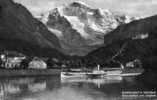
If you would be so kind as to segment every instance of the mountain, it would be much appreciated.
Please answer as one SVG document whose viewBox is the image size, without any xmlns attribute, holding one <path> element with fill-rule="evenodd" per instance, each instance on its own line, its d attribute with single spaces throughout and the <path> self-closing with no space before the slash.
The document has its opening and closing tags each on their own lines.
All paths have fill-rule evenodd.
<svg viewBox="0 0 157 100">
<path fill-rule="evenodd" d="M 0 50 L 15 50 L 20 52 L 25 53 L 29 55 L 34 55 L 47 56 L 45 55 L 51 56 L 61 55 L 62 54 L 57 51 L 61 48 L 58 38 L 53 34 L 55 33 L 50 32 L 44 24 L 36 19 L 32 15 L 25 7 L 20 4 L 16 3 L 11 0 L 0 0 Z"/>
<path fill-rule="evenodd" d="M 157 63 L 157 55 L 156 50 L 157 52 L 157 45 L 156 47 L 157 41 L 157 16 L 154 16 L 143 19 L 134 21 L 130 23 L 122 25 L 117 28 L 105 36 L 104 35 L 104 40 L 105 46 L 94 51 L 88 54 L 85 58 L 86 59 L 91 59 L 89 60 L 97 63 L 104 64 L 109 61 L 116 61 L 125 64 L 128 62 L 133 61 L 137 59 L 141 61 L 144 68 L 148 68 L 157 69 L 156 67 Z"/>
<path fill-rule="evenodd" d="M 113 30 L 118 26 L 123 24 L 131 22 L 133 20 L 135 20 L 135 18 L 129 17 L 122 14 L 116 13 L 111 12 L 107 10 L 98 9 L 94 9 L 82 2 L 74 2 L 68 5 L 56 8 L 50 11 L 49 13 L 43 14 L 39 18 L 42 22 L 46 24 L 50 31 L 51 31 L 56 34 L 56 35 L 60 40 L 61 45 L 64 50 L 72 55 L 84 55 L 95 49 L 96 49 L 102 46 L 104 41 L 104 36 Z"/>
</svg>

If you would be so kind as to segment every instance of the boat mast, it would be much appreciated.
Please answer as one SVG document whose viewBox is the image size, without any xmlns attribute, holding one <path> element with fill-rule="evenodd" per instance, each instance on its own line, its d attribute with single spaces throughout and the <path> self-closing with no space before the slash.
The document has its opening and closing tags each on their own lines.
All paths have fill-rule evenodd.
<svg viewBox="0 0 157 100">
<path fill-rule="evenodd" d="M 97 68 L 98 72 L 100 69 L 100 65 L 98 65 Z"/>
</svg>

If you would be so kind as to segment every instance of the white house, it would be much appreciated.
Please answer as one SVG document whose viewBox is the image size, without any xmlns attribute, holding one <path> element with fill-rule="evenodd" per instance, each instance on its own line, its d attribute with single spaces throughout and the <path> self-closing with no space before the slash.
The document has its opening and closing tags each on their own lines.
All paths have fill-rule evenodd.
<svg viewBox="0 0 157 100">
<path fill-rule="evenodd" d="M 46 69 L 47 68 L 47 64 L 42 60 L 38 58 L 34 58 L 29 64 L 28 68 L 33 69 Z"/>
</svg>

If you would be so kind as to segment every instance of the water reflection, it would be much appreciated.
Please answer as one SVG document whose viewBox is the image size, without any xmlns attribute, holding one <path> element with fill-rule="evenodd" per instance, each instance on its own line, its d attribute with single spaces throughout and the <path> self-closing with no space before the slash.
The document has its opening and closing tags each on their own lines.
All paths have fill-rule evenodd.
<svg viewBox="0 0 157 100">
<path fill-rule="evenodd" d="M 98 87 L 99 89 L 100 87 L 100 86 L 105 84 L 120 83 L 122 81 L 122 77 L 120 76 L 109 76 L 111 77 L 99 78 L 63 78 L 61 79 L 61 83 L 82 83 L 80 82 L 85 83 L 90 83 Z"/>
<path fill-rule="evenodd" d="M 0 78 L 0 100 L 109 100 L 122 99 L 121 96 L 122 91 L 127 91 L 131 90 L 136 91 L 143 90 L 151 90 L 154 88 L 151 88 L 144 84 L 144 83 L 137 80 L 133 77 L 124 77 L 126 78 L 118 77 L 107 77 L 103 79 L 102 78 L 98 79 L 74 78 L 76 79 L 62 79 L 61 80 L 59 76 L 55 76 L 51 77 L 32 77 L 12 78 Z M 138 99 L 136 100 L 141 100 L 139 99 Z"/>
<path fill-rule="evenodd" d="M 31 92 L 36 92 L 41 91 L 46 89 L 46 82 L 41 82 L 43 83 L 37 83 L 29 84 L 28 86 L 28 90 L 33 91 Z"/>
</svg>

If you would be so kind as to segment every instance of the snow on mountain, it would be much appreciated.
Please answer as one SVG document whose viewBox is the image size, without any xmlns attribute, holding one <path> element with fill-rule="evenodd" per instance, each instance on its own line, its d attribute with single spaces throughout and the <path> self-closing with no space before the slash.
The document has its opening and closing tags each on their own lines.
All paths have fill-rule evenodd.
<svg viewBox="0 0 157 100">
<path fill-rule="evenodd" d="M 48 20 L 49 12 L 45 12 L 47 13 L 42 13 L 39 15 L 34 16 L 41 21 L 45 24 L 46 24 Z"/>
<path fill-rule="evenodd" d="M 85 27 L 87 27 L 93 30 L 95 34 L 106 34 L 119 26 L 120 24 L 132 22 L 130 21 L 134 20 L 133 18 L 125 15 L 121 15 L 115 14 L 109 11 L 109 10 L 100 9 L 95 9 L 89 8 L 90 6 L 81 1 L 76 1 L 69 5 L 65 6 L 58 7 L 57 9 L 60 15 L 61 16 L 65 17 L 72 26 L 72 28 L 76 30 L 80 33 L 83 38 L 90 38 L 91 34 L 87 32 L 86 33 Z M 39 16 L 38 17 L 42 22 L 46 24 L 49 20 L 48 16 L 54 12 L 54 10 L 53 10 L 48 13 L 42 14 Z M 84 19 L 80 17 L 85 16 L 86 18 Z"/>
<path fill-rule="evenodd" d="M 68 16 L 64 15 L 64 16 L 71 24 L 73 29 L 77 30 L 80 34 L 82 37 L 87 38 L 89 37 L 89 34 L 85 32 L 85 29 L 84 31 L 85 24 L 78 19 L 78 17 L 74 16 Z"/>
<path fill-rule="evenodd" d="M 128 16 L 115 14 L 111 12 L 108 10 L 98 9 L 94 9 L 90 8 L 83 3 L 77 2 L 75 2 L 63 8 L 58 11 L 63 14 L 61 15 L 64 16 L 78 32 L 80 32 L 80 34 L 84 34 L 85 38 L 87 38 L 87 36 L 91 36 L 91 34 L 86 31 L 82 31 L 86 29 L 84 28 L 87 27 L 94 31 L 95 34 L 106 34 L 110 31 L 111 31 L 121 24 L 126 23 L 128 23 L 132 21 L 131 17 Z M 76 20 L 77 18 L 77 22 Z"/>
<path fill-rule="evenodd" d="M 79 1 L 71 3 L 71 4 L 59 7 L 52 10 L 48 13 L 44 14 L 43 13 L 39 19 L 44 23 L 46 24 L 50 31 L 51 31 L 56 34 L 57 37 L 61 39 L 60 40 L 64 41 L 64 45 L 68 45 L 70 49 L 77 46 L 78 48 L 82 48 L 90 46 L 101 45 L 103 44 L 104 40 L 104 35 L 105 35 L 117 28 L 120 25 L 128 23 L 134 20 L 136 20 L 136 18 L 134 18 L 127 16 L 123 14 L 115 13 L 108 10 L 100 9 L 95 9 L 91 8 L 91 7 L 83 2 L 82 2 Z M 90 50 L 86 50 L 88 51 L 87 53 L 91 51 L 92 49 Z"/>
<path fill-rule="evenodd" d="M 50 28 L 48 26 L 48 30 L 52 32 L 58 37 L 62 37 L 63 35 L 64 34 L 60 31 L 56 29 Z"/>
<path fill-rule="evenodd" d="M 80 1 L 76 1 L 74 2 L 84 6 L 89 7 L 91 7 L 89 5 L 84 2 Z"/>
</svg>

